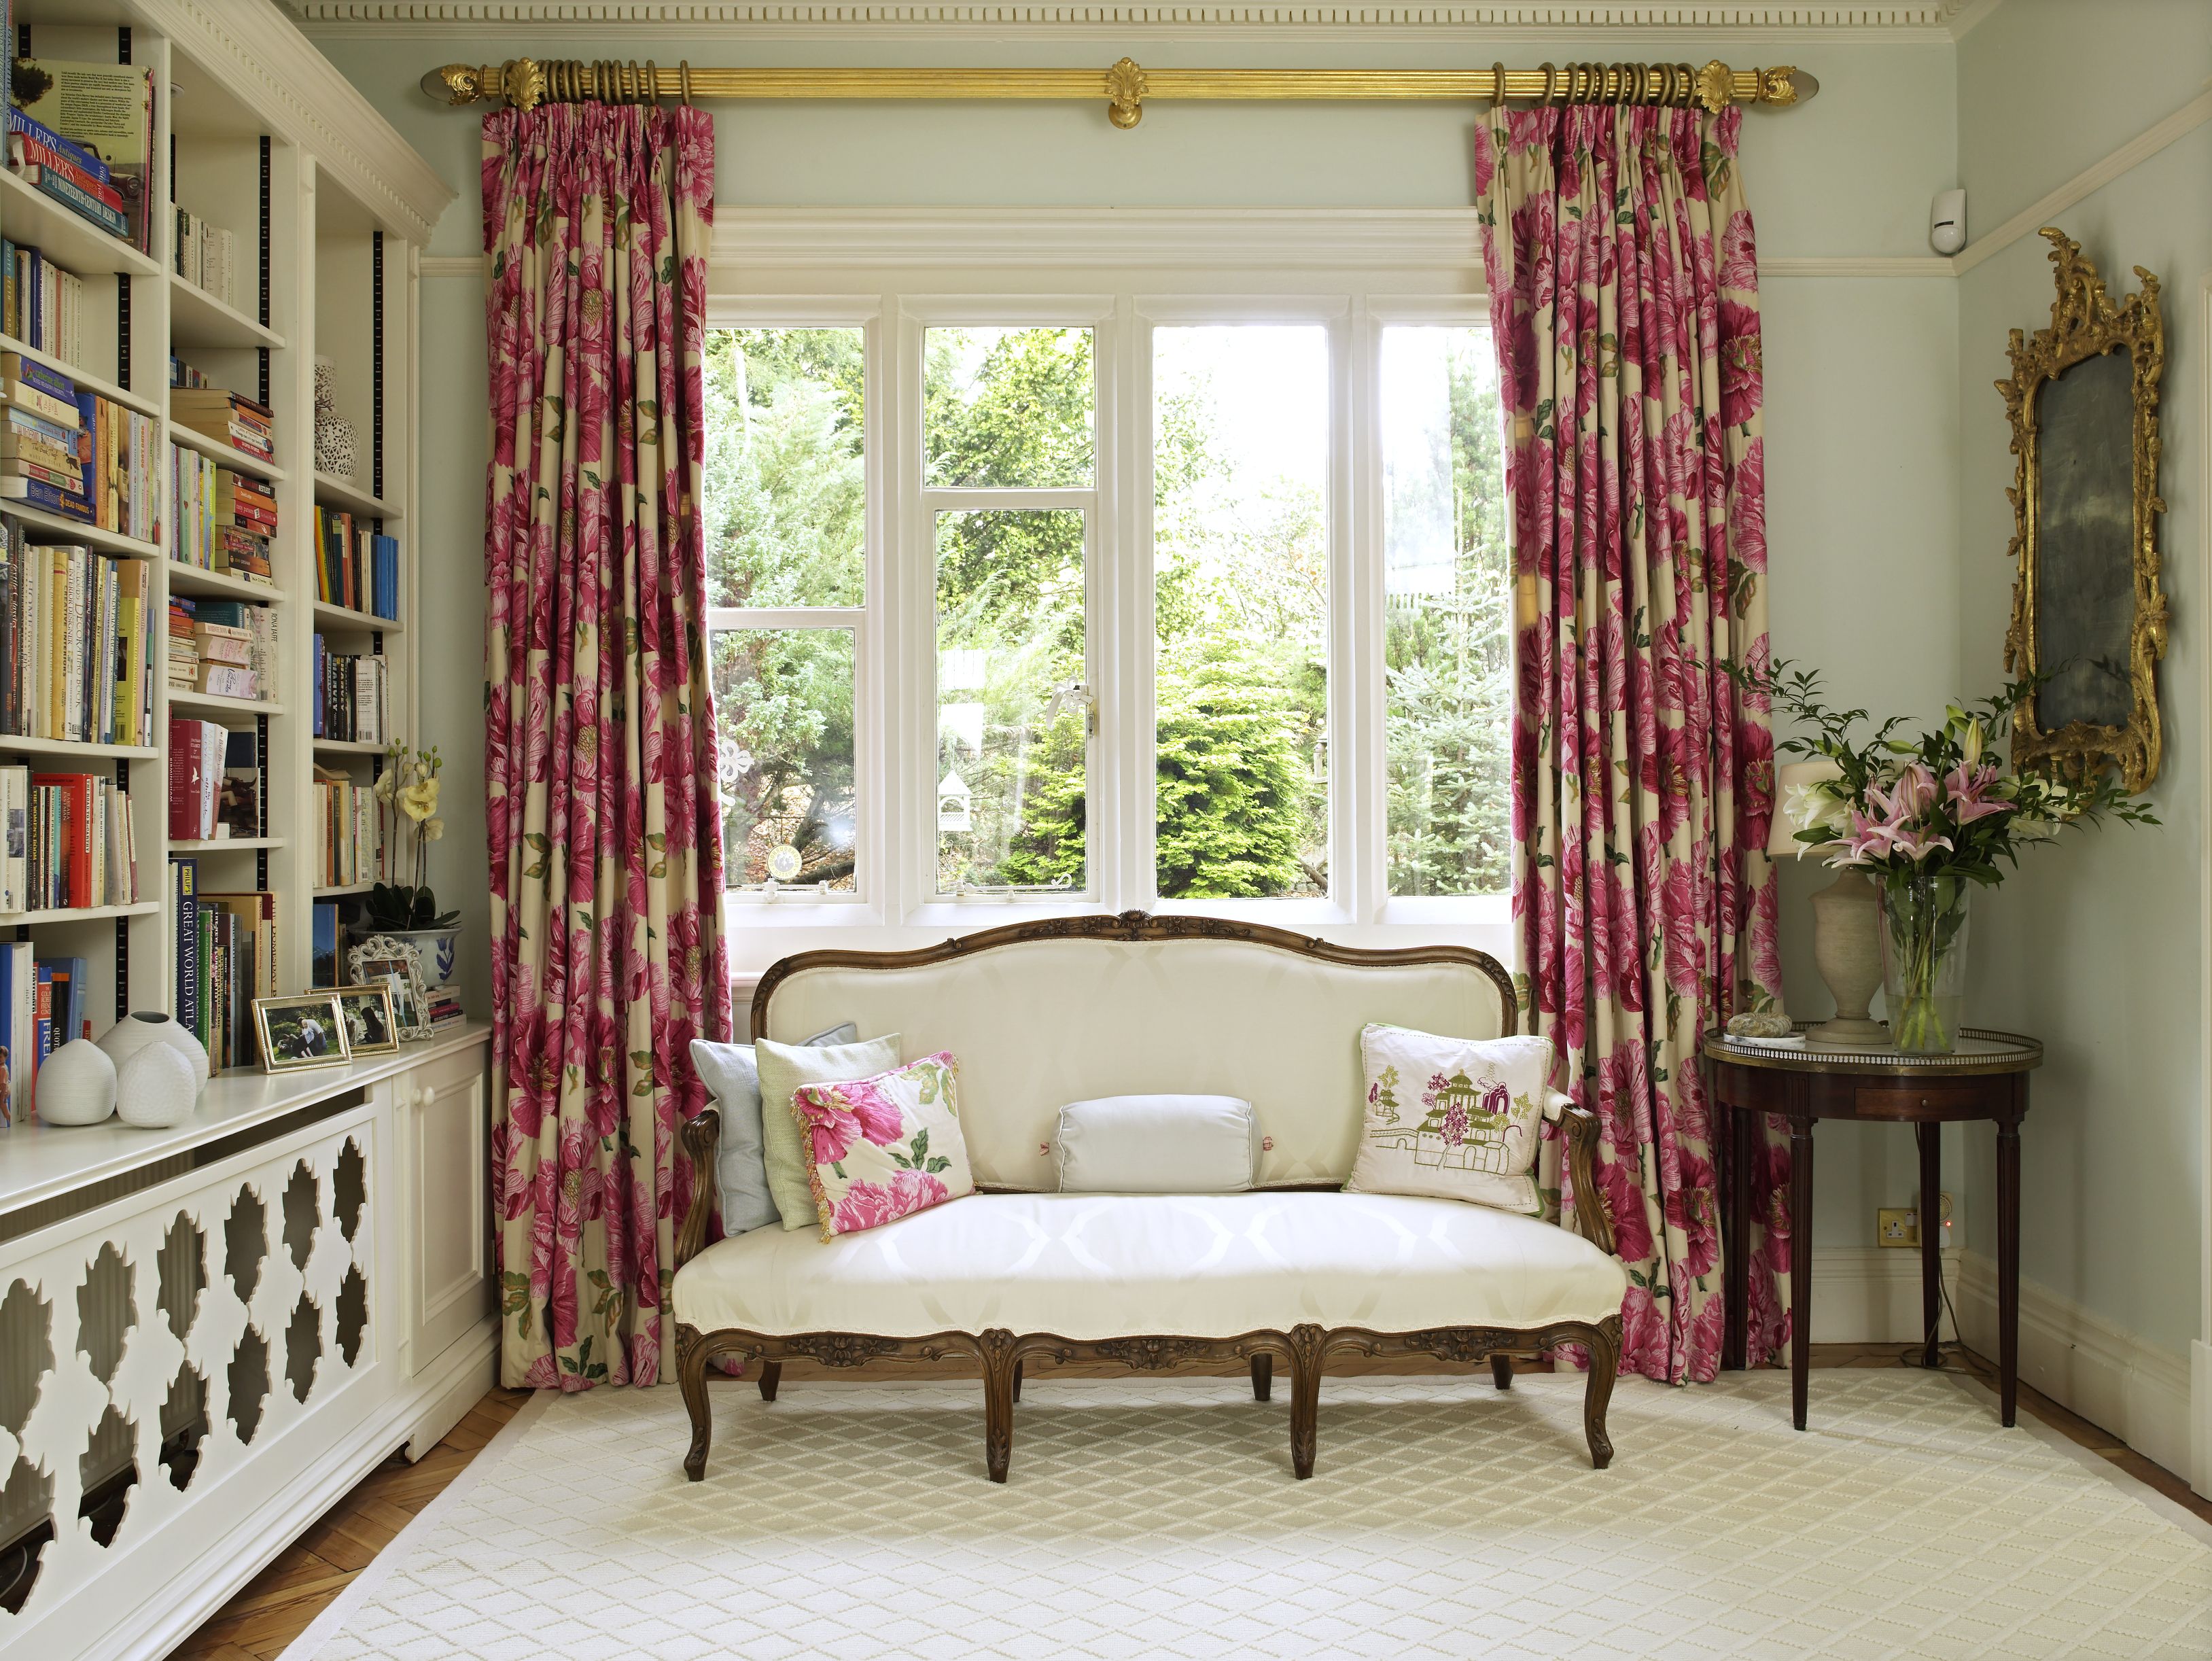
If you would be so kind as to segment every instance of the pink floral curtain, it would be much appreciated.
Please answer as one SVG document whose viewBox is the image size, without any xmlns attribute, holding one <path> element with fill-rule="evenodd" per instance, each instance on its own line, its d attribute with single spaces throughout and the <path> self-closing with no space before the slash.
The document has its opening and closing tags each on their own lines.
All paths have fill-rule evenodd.
<svg viewBox="0 0 2212 1661">
<path fill-rule="evenodd" d="M 1516 575 L 1516 912 L 1534 1028 L 1554 1037 L 1565 1087 L 1599 1112 L 1604 1129 L 1602 1176 L 1632 1285 L 1624 1306 L 1625 1366 L 1670 1384 L 1712 1378 L 1723 1348 L 1722 1252 L 1711 1123 L 1698 1050 L 1701 1031 L 1779 992 L 1774 881 L 1764 853 L 1772 798 L 1772 739 L 1764 703 L 1740 697 L 1715 665 L 1766 661 L 1760 336 L 1753 232 L 1736 156 L 1740 113 L 1589 107 L 1499 108 L 1477 132 L 1476 165 L 1489 291 L 1507 416 Z M 1750 1350 L 1765 1356 L 1785 1341 L 1788 1318 L 1774 1271 L 1788 1266 L 1787 1145 L 1767 1135 L 1754 1176 Z"/>
<path fill-rule="evenodd" d="M 690 1038 L 728 1037 L 712 715 L 703 631 L 705 555 L 696 507 L 700 488 L 701 333 L 714 176 L 714 131 L 704 112 L 586 105 L 496 112 L 485 119 L 483 189 L 491 423 L 487 505 L 486 773 L 495 1012 L 493 1164 L 504 1311 L 502 1378 L 511 1387 L 654 1382 L 674 1365 L 674 1333 L 661 1315 L 690 1172 L 675 1156 L 678 1126 L 706 1099 L 688 1059 Z"/>
</svg>

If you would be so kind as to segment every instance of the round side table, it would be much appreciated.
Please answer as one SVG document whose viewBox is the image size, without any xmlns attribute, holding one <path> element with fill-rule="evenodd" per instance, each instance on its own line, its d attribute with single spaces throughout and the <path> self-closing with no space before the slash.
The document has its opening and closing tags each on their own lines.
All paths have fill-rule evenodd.
<svg viewBox="0 0 2212 1661">
<path fill-rule="evenodd" d="M 1996 1123 L 1998 1199 L 1998 1300 L 2002 1423 L 2015 1423 L 2017 1372 L 2020 1124 L 2028 1108 L 2028 1075 L 2044 1059 L 2041 1043 L 2030 1037 L 1966 1027 L 1950 1055 L 1916 1055 L 1892 1050 L 1822 1048 L 1802 1038 L 1760 1040 L 1710 1032 L 1701 1044 L 1713 1103 L 1729 1115 L 1723 1181 L 1726 1238 L 1724 1369 L 1747 1366 L 1750 1183 L 1747 1178 L 1759 1114 L 1787 1119 L 1790 1129 L 1790 1256 L 1792 1399 L 1796 1428 L 1807 1427 L 1814 1122 L 1822 1119 L 1906 1123 L 1917 1126 L 1920 1159 L 1923 1319 L 1929 1364 L 1936 1362 L 1940 1290 L 1940 1241 L 1929 1208 L 1941 1189 L 1940 1125 L 1950 1122 L 1990 1120 Z"/>
</svg>

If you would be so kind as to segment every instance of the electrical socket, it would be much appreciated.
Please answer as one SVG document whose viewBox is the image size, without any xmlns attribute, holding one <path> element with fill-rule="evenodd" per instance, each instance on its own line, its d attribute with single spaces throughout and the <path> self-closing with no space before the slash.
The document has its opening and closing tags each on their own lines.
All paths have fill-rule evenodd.
<svg viewBox="0 0 2212 1661">
<path fill-rule="evenodd" d="M 1917 1211 L 1911 1208 L 1881 1208 L 1877 1214 L 1877 1238 L 1881 1247 L 1917 1247 L 1919 1244 Z"/>
</svg>

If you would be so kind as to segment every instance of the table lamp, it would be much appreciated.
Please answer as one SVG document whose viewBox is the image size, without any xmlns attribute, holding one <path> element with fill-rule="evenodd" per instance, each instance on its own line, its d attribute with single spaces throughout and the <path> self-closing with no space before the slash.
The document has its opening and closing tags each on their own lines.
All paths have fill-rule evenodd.
<svg viewBox="0 0 2212 1661">
<path fill-rule="evenodd" d="M 1818 971 L 1836 1004 L 1835 1018 L 1808 1029 L 1808 1043 L 1840 1048 L 1886 1048 L 1890 1041 L 1886 1026 L 1869 1018 L 1871 996 L 1882 983 L 1879 890 L 1861 869 L 1840 870 L 1834 882 L 1810 897 L 1814 919 L 1814 955 Z M 1778 769 L 1776 800 L 1766 852 L 1771 857 L 1803 856 L 1809 846 L 1796 839 L 1796 826 L 1784 811 L 1801 788 L 1840 779 L 1840 769 L 1832 761 L 1820 760 L 1784 764 Z"/>
</svg>

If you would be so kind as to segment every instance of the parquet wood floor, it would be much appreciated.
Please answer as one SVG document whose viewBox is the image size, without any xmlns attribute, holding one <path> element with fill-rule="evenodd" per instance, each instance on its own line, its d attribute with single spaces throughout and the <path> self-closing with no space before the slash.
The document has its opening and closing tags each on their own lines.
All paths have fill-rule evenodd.
<svg viewBox="0 0 2212 1661">
<path fill-rule="evenodd" d="M 410 1466 L 398 1454 L 375 1470 L 280 1555 L 174 1654 L 186 1661 L 272 1661 L 425 1506 L 445 1488 L 527 1400 L 530 1392 L 495 1389 L 424 1459 Z M 2211 1524 L 2212 1503 L 2192 1494 L 2184 1479 L 2148 1461 L 2109 1433 L 2022 1384 L 2021 1408 Z M 1875 1367 L 1899 1366 L 1903 1345 L 1814 1345 L 1815 1367 Z M 870 1369 L 830 1370 L 796 1361 L 784 1366 L 786 1385 L 834 1376 L 845 1381 L 869 1376 Z M 1994 1366 L 1970 1352 L 1951 1349 L 1949 1363 L 1995 1384 Z M 1344 1366 L 1342 1372 L 1425 1372 L 1431 1365 L 1416 1361 L 1389 1366 Z M 949 1364 L 927 1372 L 956 1378 L 967 1369 Z M 924 1370 L 906 1366 L 896 1376 L 921 1377 Z M 1114 1373 L 1117 1368 L 1070 1370 Z"/>
</svg>

